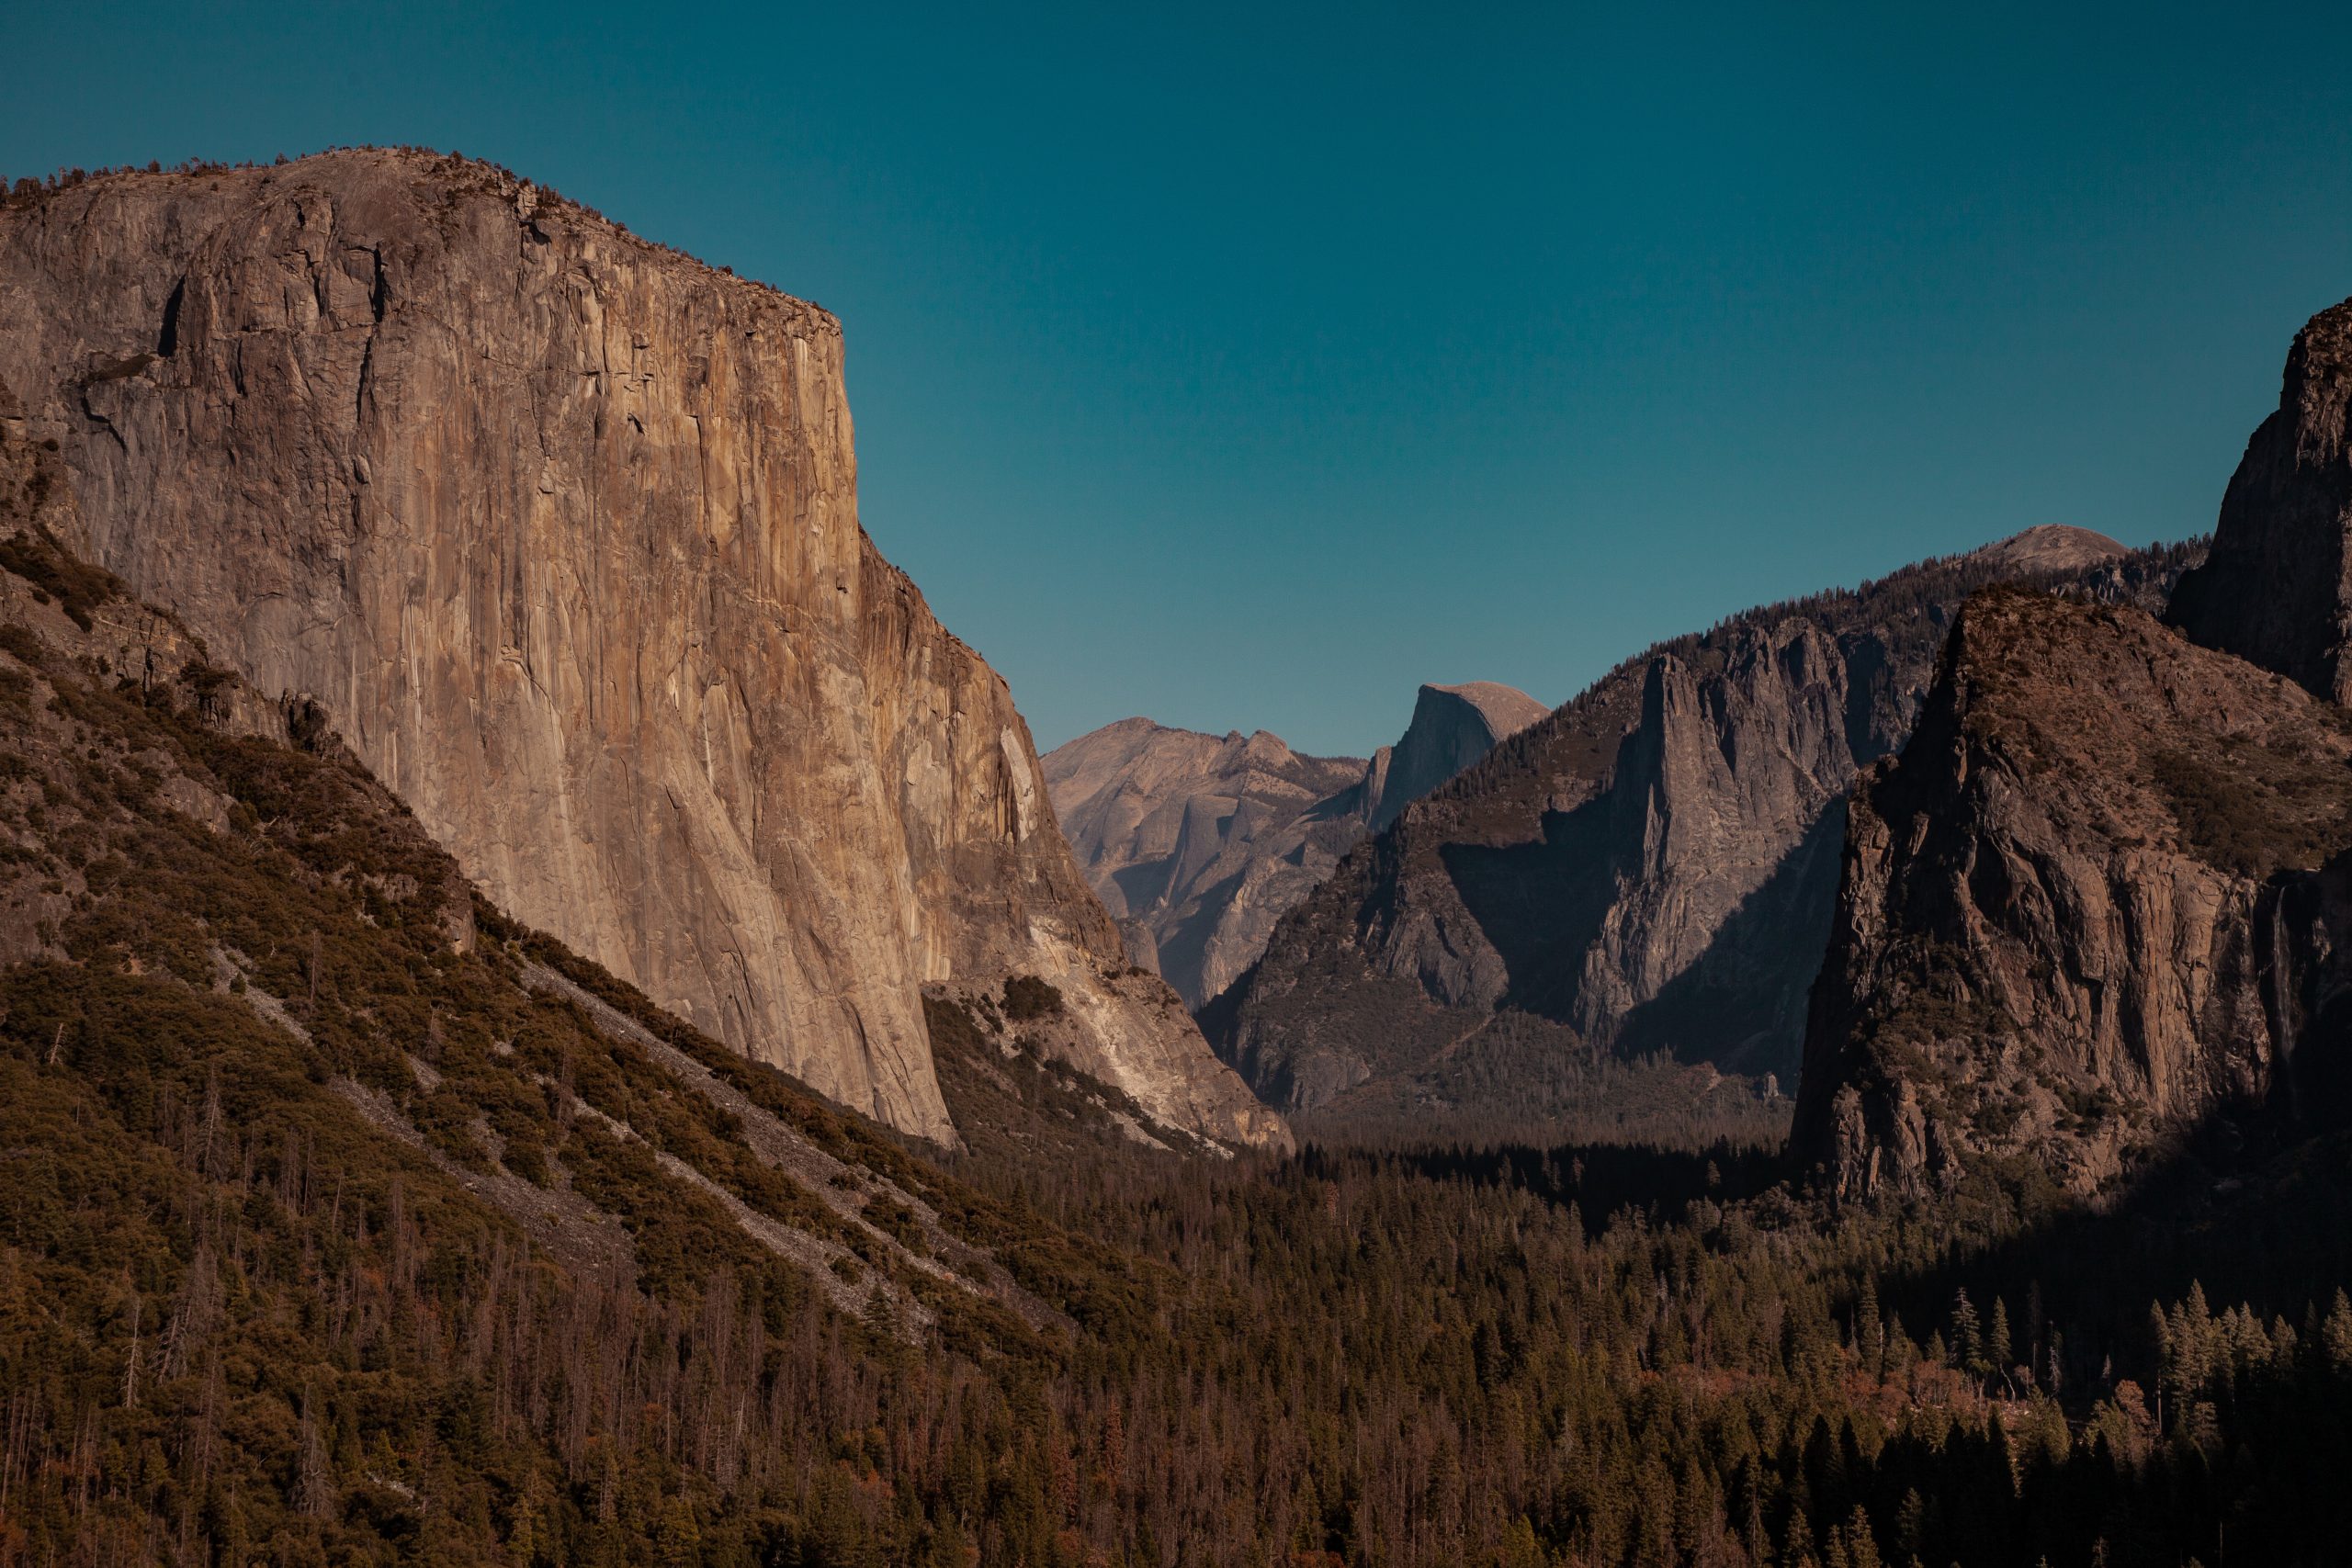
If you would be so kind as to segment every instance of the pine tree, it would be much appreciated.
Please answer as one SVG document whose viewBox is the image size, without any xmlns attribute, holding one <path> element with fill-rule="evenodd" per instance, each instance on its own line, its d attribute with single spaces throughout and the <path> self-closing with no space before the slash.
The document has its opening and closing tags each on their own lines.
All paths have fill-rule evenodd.
<svg viewBox="0 0 2352 1568">
<path fill-rule="evenodd" d="M 2352 1377 L 2352 1296 L 2348 1296 L 2345 1289 L 2339 1287 L 2321 1327 L 2321 1342 L 2327 1365 L 2338 1377 Z"/>
<path fill-rule="evenodd" d="M 1790 1568 L 1815 1568 L 1814 1537 L 1802 1506 L 1792 1509 L 1787 1529 L 1782 1561 Z"/>
<path fill-rule="evenodd" d="M 1861 1505 L 1857 1504 L 1845 1529 L 1847 1558 L 1850 1568 L 1881 1568 L 1882 1561 L 1867 1514 Z"/>
<path fill-rule="evenodd" d="M 1980 1378 L 1985 1374 L 1979 1316 L 1963 1286 L 1956 1292 L 1951 1317 L 1953 1331 L 1953 1351 L 1958 1367 Z"/>
<path fill-rule="evenodd" d="M 1917 1487 L 1906 1488 L 1895 1517 L 1895 1540 L 1899 1550 L 1915 1556 L 1924 1547 L 1927 1531 L 1927 1506 Z"/>
</svg>

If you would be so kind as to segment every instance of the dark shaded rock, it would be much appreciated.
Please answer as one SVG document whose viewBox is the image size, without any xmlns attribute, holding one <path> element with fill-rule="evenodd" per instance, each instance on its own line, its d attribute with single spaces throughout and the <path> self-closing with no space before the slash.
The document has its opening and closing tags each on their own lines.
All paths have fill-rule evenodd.
<svg viewBox="0 0 2352 1568">
<path fill-rule="evenodd" d="M 2080 1195 L 2098 1194 L 2214 1114 L 2282 1114 L 2307 1122 L 2342 1117 L 2347 1061 L 2345 942 L 2352 928 L 2352 716 L 2248 663 L 2190 643 L 2137 609 L 1995 589 L 1964 606 L 1921 723 L 1898 759 L 1876 766 L 1853 794 L 1833 935 L 1813 998 L 1792 1149 L 1800 1165 L 1841 1197 L 1934 1190 L 1978 1165 L 2046 1175 Z"/>
<path fill-rule="evenodd" d="M 2196 642 L 2242 657 L 2338 703 L 2352 701 L 2352 444 L 2347 444 L 2347 402 L 2352 400 L 2352 300 L 2314 316 L 2297 336 L 2287 360 L 2278 408 L 2256 429 L 2226 491 L 2208 560 L 2183 578 L 2166 615 Z"/>
</svg>

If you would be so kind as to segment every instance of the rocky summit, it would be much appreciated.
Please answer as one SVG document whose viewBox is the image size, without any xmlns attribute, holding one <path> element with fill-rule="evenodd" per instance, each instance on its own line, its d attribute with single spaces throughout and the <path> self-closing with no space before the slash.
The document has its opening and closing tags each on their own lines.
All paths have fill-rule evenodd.
<svg viewBox="0 0 2352 1568">
<path fill-rule="evenodd" d="M 1053 804 L 1086 874 L 1123 928 L 1135 963 L 1159 972 L 1197 1010 L 1223 992 L 1258 959 L 1277 920 L 1331 873 L 1342 854 L 1421 795 L 1444 784 L 1548 711 L 1535 698 L 1502 683 L 1420 686 L 1412 719 L 1401 739 L 1366 759 L 1306 757 L 1267 731 L 1216 737 L 1132 718 L 1103 727 L 1048 752 L 1042 761 Z"/>
<path fill-rule="evenodd" d="M 1175 995 L 1126 964 L 1119 937 L 1059 836 L 1027 731 L 1000 676 L 944 628 L 860 528 L 840 325 L 822 310 L 652 244 L 499 169 L 425 152 L 353 150 L 269 167 L 119 174 L 17 196 L 0 210 L 0 376 L 22 396 L 31 438 L 57 442 L 80 505 L 64 544 L 171 612 L 265 694 L 305 694 L 497 906 L 556 935 L 708 1033 L 905 1131 L 954 1138 L 926 1037 L 924 993 L 975 999 L 1033 978 L 1061 998 L 1049 1049 L 1170 1125 L 1231 1143 L 1281 1142 L 1287 1134 L 1208 1052 Z"/>
<path fill-rule="evenodd" d="M 1549 711 L 1543 704 L 1514 688 L 1489 681 L 1453 685 L 1424 684 L 1419 689 L 1414 714 L 1404 736 L 1393 748 L 1384 748 L 1373 758 L 1365 794 L 1372 803 L 1371 825 L 1374 832 L 1385 828 L 1410 804 L 1474 766 L 1505 739 L 1544 718 Z"/>
<path fill-rule="evenodd" d="M 1962 612 L 1918 733 L 1853 792 L 1835 924 L 1812 1005 L 1792 1150 L 1797 1165 L 1842 1199 L 1947 1190 L 1981 1165 L 2018 1185 L 2046 1176 L 2073 1196 L 2104 1198 L 2199 1142 L 2268 1148 L 2352 1117 L 2352 1027 L 2344 954 L 2352 927 L 2352 716 L 2346 711 L 2345 539 L 2352 522 L 2352 467 L 2344 427 L 2352 382 L 2352 302 L 2313 317 L 2290 351 L 2279 408 L 2258 427 L 2228 489 L 2207 562 L 2181 577 L 2163 625 L 2133 610 L 2014 592 L 1983 593 Z"/>
<path fill-rule="evenodd" d="M 1594 1054 L 1668 1054 L 1764 1081 L 1792 1077 L 1838 882 L 1845 795 L 1861 769 L 1907 736 L 1955 610 L 1972 591 L 2004 580 L 2073 586 L 2109 599 L 2158 604 L 2194 549 L 2132 551 L 2087 530 L 2043 527 L 1966 555 L 1924 563 L 1860 588 L 1758 609 L 1642 653 L 1400 815 L 1281 922 L 1257 967 L 1204 1015 L 1222 1052 L 1274 1103 L 1327 1113 L 1492 1118 L 1588 1093 L 1561 1076 Z"/>
</svg>

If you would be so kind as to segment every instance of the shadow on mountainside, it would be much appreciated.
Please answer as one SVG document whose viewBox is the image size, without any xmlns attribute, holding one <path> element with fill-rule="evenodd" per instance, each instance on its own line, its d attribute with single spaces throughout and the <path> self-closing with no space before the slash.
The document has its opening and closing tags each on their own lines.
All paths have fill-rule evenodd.
<svg viewBox="0 0 2352 1568">
<path fill-rule="evenodd" d="M 1509 986 L 1499 1004 L 1565 1023 L 1573 1022 L 1586 954 L 1600 937 L 1621 876 L 1634 869 L 1623 864 L 1613 797 L 1605 792 L 1567 812 L 1545 811 L 1540 840 L 1500 847 L 1472 843 L 1442 844 L 1439 855 L 1464 906 L 1504 965 Z"/>
<path fill-rule="evenodd" d="M 2352 850 L 2311 869 L 2277 869 L 2261 883 L 2245 918 L 2266 1021 L 2265 1087 L 2218 1103 L 2192 1125 L 2159 1132 L 2126 1185 L 2088 1202 L 2063 1190 L 2041 1151 L 1961 1154 L 1969 1173 L 1940 1199 L 1913 1201 L 1902 1227 L 1914 1236 L 1939 1235 L 1934 1250 L 1902 1259 L 1880 1291 L 1924 1307 L 1951 1301 L 1955 1292 L 2050 1295 L 2060 1287 L 2093 1301 L 2120 1303 L 2099 1345 L 2081 1347 L 2077 1373 L 2095 1371 L 2107 1350 L 2146 1337 L 2145 1306 L 2151 1299 L 2179 1299 L 2197 1281 L 2220 1299 L 2294 1318 L 2352 1274 L 2352 990 L 2343 955 L 2352 949 Z M 2255 863 L 2269 840 L 2242 838 L 2243 797 L 2222 796 L 2217 821 L 2192 815 L 2189 831 L 2243 863 Z"/>
<path fill-rule="evenodd" d="M 1677 1059 L 1755 1076 L 1770 1072 L 1793 1088 L 1801 1058 L 1809 993 L 1826 948 L 1838 886 L 1846 818 L 1845 798 L 1833 801 L 1763 883 L 1739 903 L 1699 955 L 1653 998 L 1629 1010 L 1610 1044 L 1620 1055 L 1669 1054 Z"/>
<path fill-rule="evenodd" d="M 1591 1044 L 1620 1056 L 1668 1053 L 1676 1060 L 1792 1080 L 1804 1037 L 1806 998 L 1828 939 L 1848 815 L 1838 798 L 1716 931 L 1701 954 Z M 1570 810 L 1544 814 L 1542 840 L 1498 849 L 1482 844 L 1446 844 L 1440 853 L 1467 911 L 1503 963 L 1509 985 L 1498 1006 L 1578 1028 L 1586 965 L 1625 874 L 1606 796 Z"/>
<path fill-rule="evenodd" d="M 1961 1291 L 1987 1316 L 2001 1303 L 2023 1334 L 2030 1320 L 2058 1320 L 2067 1325 L 2067 1341 L 2053 1348 L 2059 1393 L 2096 1388 L 2113 1361 L 2144 1362 L 2151 1349 L 2150 1303 L 2179 1300 L 2200 1286 L 2215 1308 L 2245 1304 L 2259 1318 L 2303 1324 L 2352 1272 L 2352 1131 L 2297 1134 L 2282 1113 L 2244 1108 L 2208 1118 L 2120 1192 L 2098 1204 L 2066 1200 L 2034 1171 L 2011 1169 L 1973 1176 L 1949 1197 L 1913 1202 L 1894 1223 L 1894 1267 L 1876 1280 L 1877 1299 L 1921 1337 L 1949 1318 Z M 2046 1382 L 2051 1367 L 2037 1364 L 2034 1374 Z"/>
<path fill-rule="evenodd" d="M 1112 874 L 1111 880 L 1118 889 L 1126 908 L 1131 914 L 1148 910 L 1160 900 L 1167 892 L 1174 869 L 1172 856 L 1122 867 Z"/>
<path fill-rule="evenodd" d="M 1846 815 L 1842 797 L 1826 808 L 1762 884 L 1742 899 L 1696 958 L 1653 998 L 1632 1008 L 1611 1032 L 1591 1035 L 1592 1045 L 1623 1056 L 1665 1051 L 1678 1059 L 1749 1074 L 1776 1073 L 1792 1080 L 1800 1056 L 1808 991 L 1826 941 L 1837 889 Z M 1439 852 L 1463 903 L 1504 964 L 1509 986 L 1497 1010 L 1515 1010 L 1579 1028 L 1585 967 L 1626 874 L 1606 795 L 1566 813 L 1546 813 L 1542 840 L 1506 848 L 1450 844 Z"/>
<path fill-rule="evenodd" d="M 1210 940 L 1216 935 L 1220 922 L 1244 882 L 1246 872 L 1236 871 L 1211 886 L 1193 892 L 1186 901 L 1191 908 L 1172 927 L 1160 933 L 1157 949 L 1160 973 L 1182 992 L 1193 995 L 1208 963 Z"/>
<path fill-rule="evenodd" d="M 1624 1143 L 1541 1147 L 1530 1145 L 1398 1146 L 1379 1151 L 1419 1177 L 1435 1181 L 1522 1189 L 1558 1205 L 1576 1204 L 1588 1234 L 1598 1235 L 1625 1209 L 1637 1210 L 1652 1225 L 1677 1223 L 1692 1205 L 1704 1200 L 1723 1203 L 1757 1197 L 1782 1177 L 1776 1152 L 1724 1143 L 1692 1151 Z M 1306 1170 L 1317 1174 L 1364 1152 L 1352 1146 L 1310 1143 L 1299 1157 Z"/>
<path fill-rule="evenodd" d="M 1855 1264 L 1855 1292 L 1839 1314 L 1864 1359 L 1882 1350 L 1910 1415 L 1874 1461 L 1883 1504 L 1900 1507 L 1905 1484 L 1928 1495 L 1964 1449 L 1937 1450 L 1915 1436 L 1962 1407 L 1988 1412 L 1990 1497 L 2014 1496 L 2017 1507 L 1931 1510 L 1932 1562 L 2338 1563 L 2352 1520 L 2352 1426 L 2345 1419 L 2346 1315 L 2331 1309 L 2352 1254 L 2352 1136 L 2322 1134 L 2248 1165 L 2228 1119 L 2216 1118 L 2111 1204 L 2046 1209 L 1998 1234 L 1965 1239 L 1981 1190 L 1911 1210 L 1893 1224 L 1858 1218 L 1843 1244 L 1849 1258 L 1894 1258 L 1891 1269 Z"/>
</svg>

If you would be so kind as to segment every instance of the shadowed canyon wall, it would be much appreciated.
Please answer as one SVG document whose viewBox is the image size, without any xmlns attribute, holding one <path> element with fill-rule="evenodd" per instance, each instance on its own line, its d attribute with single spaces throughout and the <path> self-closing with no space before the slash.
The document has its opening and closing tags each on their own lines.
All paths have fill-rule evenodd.
<svg viewBox="0 0 2352 1568">
<path fill-rule="evenodd" d="M 2278 1101 L 2324 1121 L 2343 1111 L 2345 949 L 2352 913 L 2352 716 L 2245 661 L 2190 644 L 2141 611 L 2009 591 L 1982 593 L 1965 606 L 1925 717 L 1900 758 L 1873 770 L 1853 795 L 1835 926 L 1813 1004 L 1794 1141 L 1798 1160 L 1847 1197 L 1945 1186 L 1978 1162 L 2026 1162 L 2078 1194 L 2096 1194 L 2211 1113 Z"/>
<path fill-rule="evenodd" d="M 2278 408 L 2256 430 L 2225 493 L 2209 561 L 2184 578 L 2165 616 L 2199 643 L 2245 658 L 2339 704 L 2352 698 L 2352 300 L 2318 314 L 2298 333 L 2286 363 Z"/>
<path fill-rule="evenodd" d="M 2352 1119 L 2352 783 L 2346 534 L 2352 533 L 2352 301 L 2315 315 L 2290 349 L 2278 408 L 2255 433 L 2226 491 L 2207 561 L 2182 576 L 2161 624 L 2131 611 L 2011 593 L 1980 595 L 1962 613 L 1917 735 L 1855 791 L 1835 928 L 1813 1002 L 1793 1145 L 1800 1165 L 1848 1198 L 1946 1187 L 1977 1165 L 2052 1178 L 2078 1195 L 2102 1194 L 2191 1138 L 2292 1135 Z"/>
</svg>

